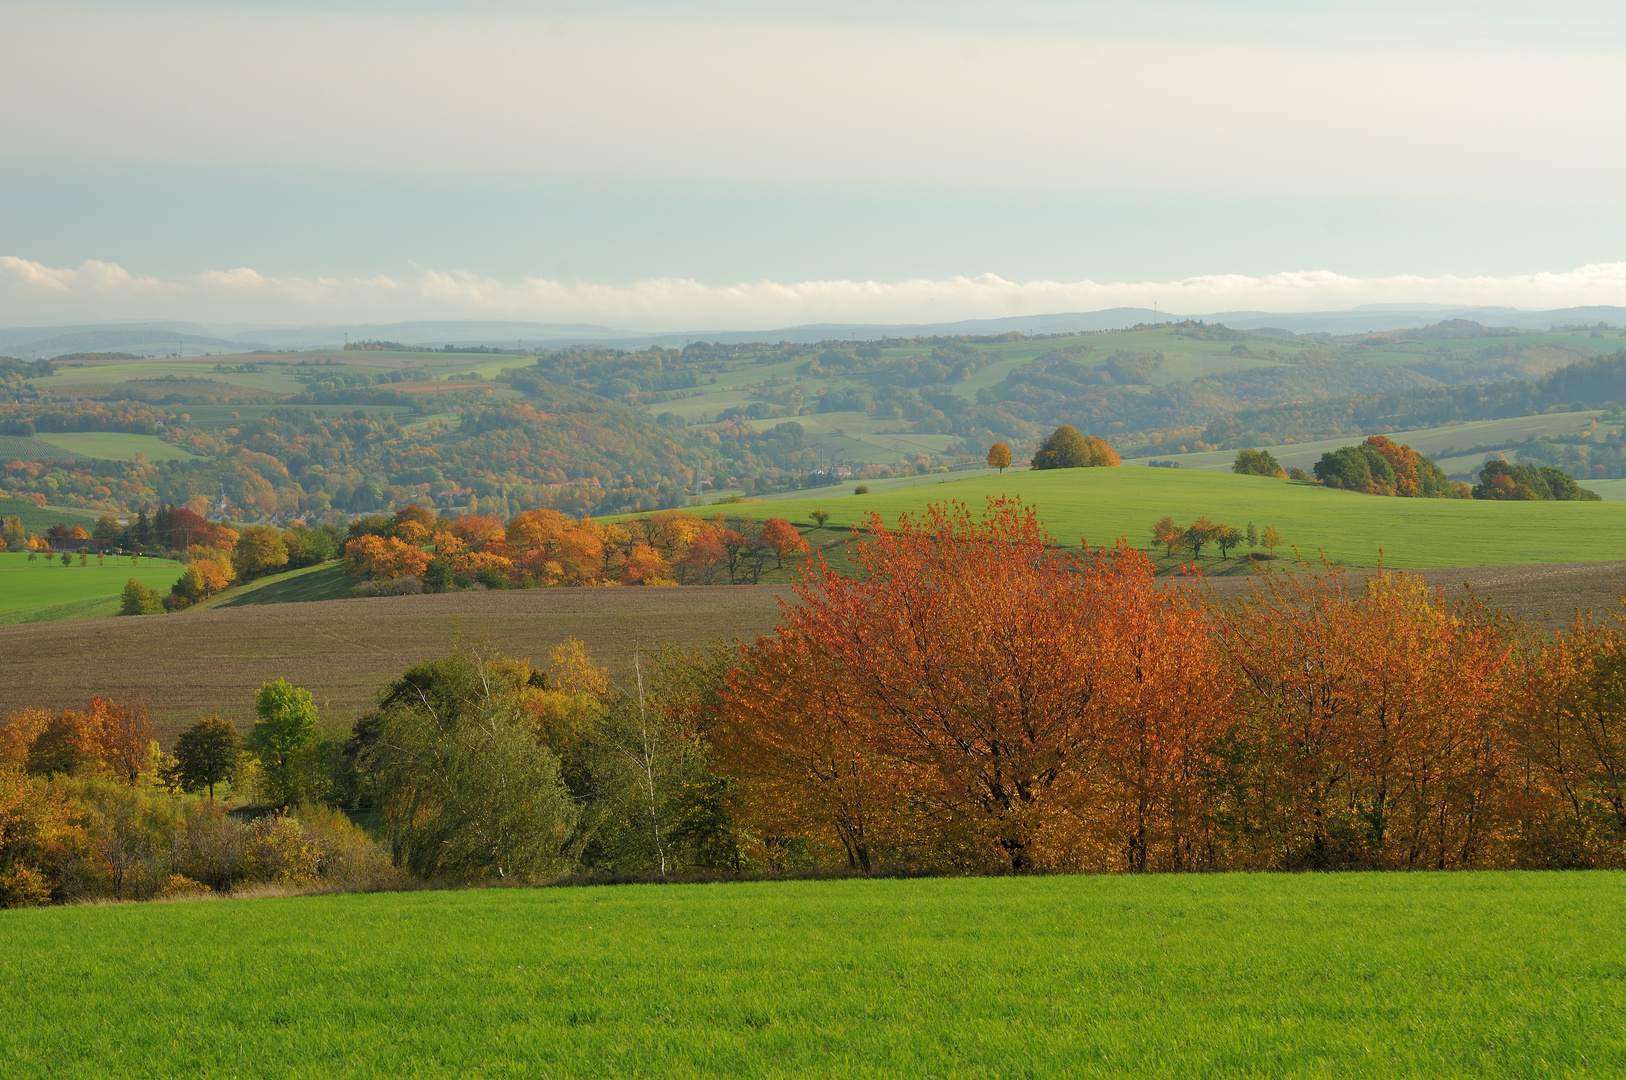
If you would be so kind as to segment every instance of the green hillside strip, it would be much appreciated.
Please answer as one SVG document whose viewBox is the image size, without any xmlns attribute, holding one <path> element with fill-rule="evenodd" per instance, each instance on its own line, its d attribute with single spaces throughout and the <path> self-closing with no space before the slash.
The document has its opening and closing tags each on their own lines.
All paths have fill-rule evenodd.
<svg viewBox="0 0 1626 1080">
<path fill-rule="evenodd" d="M 1167 514 L 1183 525 L 1201 514 L 1239 527 L 1275 525 L 1284 541 L 1312 560 L 1320 547 L 1330 559 L 1352 565 L 1376 565 L 1381 548 L 1384 563 L 1397 567 L 1434 567 L 1615 560 L 1623 557 L 1619 539 L 1626 527 L 1626 503 L 1494 502 L 1390 498 L 1325 489 L 1316 484 L 1182 469 L 1094 468 L 985 475 L 946 483 L 853 496 L 847 486 L 813 498 L 729 505 L 726 512 L 759 518 L 782 517 L 806 523 L 815 508 L 829 512 L 831 525 L 856 525 L 872 510 L 891 522 L 903 511 L 917 511 L 932 502 L 960 499 L 979 512 L 990 494 L 1019 495 L 1037 508 L 1054 537 L 1065 543 L 1109 544 L 1125 536 L 1133 546 L 1148 549 L 1150 524 Z"/>
<path fill-rule="evenodd" d="M 156 436 L 115 432 L 54 432 L 37 435 L 35 440 L 47 443 L 77 456 L 111 460 L 135 461 L 139 455 L 149 461 L 199 460 L 198 456 L 183 448 L 164 441 Z"/>
<path fill-rule="evenodd" d="M 232 607 L 352 598 L 355 581 L 344 574 L 340 563 L 331 562 L 266 577 L 228 591 L 195 606 L 199 609 L 214 607 Z"/>
<path fill-rule="evenodd" d="M 35 437 L 28 437 L 0 435 L 0 464 L 15 461 L 34 461 L 45 462 L 74 460 L 76 455 L 72 452 Z"/>
<path fill-rule="evenodd" d="M 997 878 L 483 890 L 0 911 L 0 1057 L 11 1077 L 170 1076 L 1090 1076 L 1135 1077 L 1617 1076 L 1626 1071 L 1626 876 L 1598 872 Z"/>
<path fill-rule="evenodd" d="M 1605 417 L 1602 409 L 1460 423 L 1389 433 L 1387 437 L 1437 459 L 1445 451 L 1454 451 L 1459 455 L 1478 447 L 1486 448 L 1460 461 L 1440 462 L 1451 473 L 1476 470 L 1489 450 L 1509 447 L 1546 435 L 1574 436 L 1587 430 L 1590 422 Z M 1285 468 L 1296 466 L 1309 470 L 1323 453 L 1362 442 L 1366 436 L 1348 435 L 1314 441 L 1260 447 L 1272 453 Z M 1124 465 L 1146 465 L 1155 460 L 1173 460 L 1185 469 L 1229 471 L 1237 453 L 1235 449 L 1125 459 Z"/>
<path fill-rule="evenodd" d="M 107 556 L 101 566 L 92 555 L 87 566 L 80 566 L 76 558 L 70 566 L 63 566 L 59 560 L 42 555 L 31 564 L 23 552 L 0 553 L 0 626 L 24 622 L 49 621 L 117 613 L 120 593 L 131 576 L 162 592 L 167 592 L 182 570 L 181 564 L 169 560 L 143 559 L 133 568 L 126 557 Z"/>
<path fill-rule="evenodd" d="M 31 533 L 43 533 L 51 524 L 60 523 L 83 526 L 88 529 L 94 526 L 98 512 L 81 509 L 50 506 L 40 506 L 30 501 L 0 497 L 0 517 L 15 516 L 21 518 L 24 529 Z"/>
</svg>

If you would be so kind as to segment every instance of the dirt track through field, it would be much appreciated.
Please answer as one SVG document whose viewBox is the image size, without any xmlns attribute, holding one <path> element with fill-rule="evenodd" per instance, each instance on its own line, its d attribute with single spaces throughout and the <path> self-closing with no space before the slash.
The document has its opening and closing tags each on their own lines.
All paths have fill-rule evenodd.
<svg viewBox="0 0 1626 1080">
<path fill-rule="evenodd" d="M 629 665 L 635 647 L 665 640 L 696 644 L 720 638 L 750 638 L 773 627 L 783 586 L 652 588 L 627 588 L 508 591 L 375 598 L 231 608 L 138 618 L 111 618 L 0 627 L 0 715 L 22 707 L 84 708 L 94 694 L 142 698 L 152 706 L 166 747 L 176 732 L 202 714 L 219 712 L 247 726 L 254 688 L 279 676 L 312 690 L 325 714 L 342 719 L 370 708 L 377 690 L 415 661 L 444 654 L 462 637 L 481 640 L 504 653 L 541 659 L 566 636 L 580 637 L 598 659 L 619 670 Z M 1617 595 L 1626 593 L 1626 562 L 1435 569 L 1422 574 L 1451 600 L 1462 598 L 1465 581 L 1480 598 L 1517 616 L 1554 628 L 1567 623 L 1575 606 L 1599 612 L 1619 610 Z M 1248 578 L 1213 578 L 1215 593 L 1224 600 L 1247 595 Z"/>
</svg>

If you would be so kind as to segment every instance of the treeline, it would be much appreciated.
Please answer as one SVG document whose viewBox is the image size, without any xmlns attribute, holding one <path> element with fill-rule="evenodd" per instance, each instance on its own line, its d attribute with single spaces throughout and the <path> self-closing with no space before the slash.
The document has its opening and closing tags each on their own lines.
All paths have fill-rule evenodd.
<svg viewBox="0 0 1626 1080">
<path fill-rule="evenodd" d="M 345 571 L 366 583 L 357 594 L 440 592 L 470 588 L 524 588 L 595 585 L 756 584 L 767 569 L 809 553 L 809 544 L 794 525 L 785 519 L 757 520 L 718 513 L 708 516 L 671 510 L 620 523 L 570 518 L 551 510 L 524 511 L 506 522 L 496 515 L 436 516 L 423 507 L 408 506 L 391 516 L 378 516 L 352 521 L 344 551 Z"/>
<path fill-rule="evenodd" d="M 823 571 L 804 584 L 773 635 L 745 645 L 635 656 L 624 678 L 612 679 L 573 641 L 559 647 L 546 670 L 470 647 L 414 667 L 380 693 L 378 709 L 356 721 L 347 737 L 319 735 L 297 690 L 263 690 L 247 759 L 226 732 L 213 759 L 247 771 L 266 805 L 334 804 L 376 812 L 378 843 L 399 872 L 423 881 L 544 880 L 574 872 L 614 878 L 811 872 L 968 873 L 1626 867 L 1626 628 L 1584 615 L 1550 639 L 1473 601 L 1449 605 L 1414 576 L 1384 571 L 1358 582 L 1337 573 L 1264 576 L 1250 599 L 1226 607 L 1187 587 L 1157 587 L 1149 560 L 1131 549 L 1058 550 L 1028 507 L 1005 500 L 977 518 L 961 507 L 935 507 L 893 529 L 873 518 L 869 540 L 853 549 L 856 577 Z M 0 786 L 13 820 L 32 820 L 82 776 L 76 758 L 38 751 L 39 732 Z M 36 833 L 13 829 L 0 844 L 0 872 L 46 882 L 49 899 L 67 898 L 74 849 L 9 838 Z M 207 771 L 180 762 L 193 753 L 184 739 L 168 772 L 184 790 L 206 791 Z M 132 766 L 121 763 L 105 783 L 130 784 Z"/>
</svg>

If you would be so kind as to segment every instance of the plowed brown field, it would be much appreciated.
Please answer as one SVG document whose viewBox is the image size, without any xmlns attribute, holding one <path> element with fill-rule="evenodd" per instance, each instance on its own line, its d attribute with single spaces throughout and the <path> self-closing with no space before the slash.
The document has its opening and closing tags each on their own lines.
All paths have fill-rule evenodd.
<svg viewBox="0 0 1626 1080">
<path fill-rule="evenodd" d="M 111 618 L 0 627 L 0 715 L 26 705 L 53 708 L 84 707 L 95 693 L 144 698 L 153 708 L 164 744 L 200 714 L 219 712 L 247 725 L 254 688 L 280 676 L 311 690 L 326 714 L 338 720 L 369 709 L 377 689 L 417 660 L 444 654 L 462 637 L 483 640 L 504 653 L 541 658 L 566 636 L 580 637 L 600 660 L 619 670 L 629 665 L 635 646 L 667 640 L 696 644 L 718 639 L 749 638 L 774 626 L 782 586 L 649 588 L 502 591 L 357 599 L 230 608 L 137 618 Z M 1552 627 L 1568 622 L 1575 606 L 1599 612 L 1618 610 L 1617 594 L 1626 593 L 1626 562 L 1428 570 L 1422 575 L 1451 599 L 1462 597 L 1464 581 L 1482 598 L 1512 614 Z M 1224 600 L 1247 594 L 1247 578 L 1213 578 L 1215 593 Z"/>
</svg>

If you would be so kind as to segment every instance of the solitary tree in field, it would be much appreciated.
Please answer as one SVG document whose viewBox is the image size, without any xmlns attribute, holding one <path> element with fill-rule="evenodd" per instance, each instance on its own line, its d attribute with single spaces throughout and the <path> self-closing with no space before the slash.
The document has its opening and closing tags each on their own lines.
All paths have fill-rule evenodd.
<svg viewBox="0 0 1626 1080">
<path fill-rule="evenodd" d="M 207 788 L 210 801 L 214 799 L 214 785 L 228 778 L 237 759 L 240 743 L 239 733 L 231 722 L 218 716 L 204 717 L 180 735 L 176 745 L 175 754 L 182 787 L 188 792 Z"/>
<path fill-rule="evenodd" d="M 1238 474 L 1280 478 L 1284 478 L 1286 474 L 1277 459 L 1267 451 L 1249 448 L 1238 451 L 1232 465 L 1232 471 Z"/>
<path fill-rule="evenodd" d="M 785 555 L 808 552 L 809 546 L 794 525 L 785 519 L 772 518 L 764 522 L 761 531 L 761 541 L 774 552 L 777 560 L 777 566 L 782 568 Z"/>
<path fill-rule="evenodd" d="M 821 529 L 825 526 L 829 516 L 828 512 L 821 509 L 816 509 L 810 512 L 810 517 L 815 523 L 816 528 Z"/>
<path fill-rule="evenodd" d="M 1154 543 L 1164 546 L 1166 550 L 1166 555 L 1172 556 L 1177 548 L 1184 542 L 1185 536 L 1184 530 L 1179 527 L 1170 516 L 1165 516 L 1152 525 L 1152 536 Z"/>
<path fill-rule="evenodd" d="M 997 469 L 1002 473 L 1004 468 L 1009 467 L 1012 461 L 1012 453 L 1010 447 L 1005 442 L 994 442 L 988 451 L 987 460 L 988 465 Z"/>
</svg>

